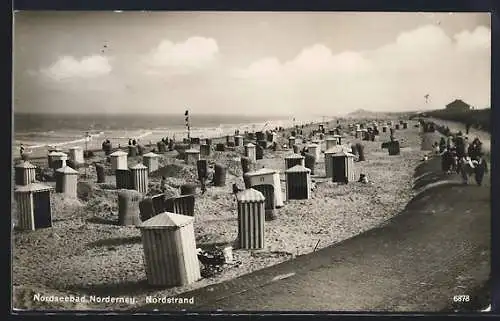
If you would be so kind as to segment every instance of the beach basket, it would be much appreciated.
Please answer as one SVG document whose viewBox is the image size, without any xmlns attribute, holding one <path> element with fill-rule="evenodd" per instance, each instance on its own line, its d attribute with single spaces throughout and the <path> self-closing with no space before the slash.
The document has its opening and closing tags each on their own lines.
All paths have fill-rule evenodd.
<svg viewBox="0 0 500 321">
<path fill-rule="evenodd" d="M 185 285 L 196 281 L 201 278 L 199 262 L 197 255 L 195 236 L 192 217 L 166 212 L 164 212 L 146 221 L 140 226 L 142 242 L 142 246 L 144 251 L 144 262 L 147 280 L 149 284 L 155 287 L 169 287 Z"/>
<path fill-rule="evenodd" d="M 399 141 L 392 141 L 388 143 L 388 152 L 390 156 L 400 155 L 400 145 Z"/>
<path fill-rule="evenodd" d="M 119 225 L 124 226 L 128 226 L 133 225 L 137 226 L 141 224 L 140 213 L 140 208 L 139 204 L 142 199 L 142 194 L 137 191 L 133 190 L 121 190 L 118 194 L 118 217 Z"/>
<path fill-rule="evenodd" d="M 225 150 L 225 145 L 221 143 L 217 143 L 219 144 L 216 144 L 216 146 L 215 150 L 220 152 L 224 152 Z"/>
<path fill-rule="evenodd" d="M 285 169 L 288 169 L 298 165 L 304 166 L 305 164 L 305 157 L 297 153 L 295 153 L 286 157 L 285 158 Z"/>
<path fill-rule="evenodd" d="M 129 157 L 133 157 L 137 156 L 138 153 L 137 146 L 135 146 L 129 145 L 128 148 L 128 155 Z"/>
<path fill-rule="evenodd" d="M 255 153 L 256 160 L 260 160 L 263 159 L 264 150 L 263 149 L 261 145 L 256 145 L 256 149 L 255 151 L 256 155 Z"/>
<path fill-rule="evenodd" d="M 27 185 L 35 182 L 36 178 L 36 166 L 27 161 L 23 161 L 21 162 L 15 166 L 15 184 L 18 185 Z"/>
<path fill-rule="evenodd" d="M 105 169 L 104 165 L 97 163 L 95 165 L 97 176 L 97 183 L 104 183 L 105 181 Z"/>
<path fill-rule="evenodd" d="M 55 191 L 58 193 L 63 193 L 69 196 L 73 197 L 77 197 L 78 172 L 70 167 L 66 166 L 56 170 L 55 175 L 56 180 L 56 184 Z"/>
<path fill-rule="evenodd" d="M 151 197 L 147 197 L 142 200 L 141 200 L 139 204 L 140 216 L 141 221 L 143 221 L 147 220 L 156 215 L 154 206 L 153 201 Z"/>
<path fill-rule="evenodd" d="M 130 170 L 126 169 L 117 169 L 116 171 L 115 169 L 116 187 L 118 189 L 131 189 L 133 188 L 132 179 L 132 173 Z"/>
<path fill-rule="evenodd" d="M 196 162 L 197 167 L 198 180 L 203 181 L 208 178 L 208 163 L 206 159 L 201 159 Z"/>
<path fill-rule="evenodd" d="M 241 163 L 243 174 L 255 170 L 255 163 L 248 157 L 241 157 Z"/>
<path fill-rule="evenodd" d="M 243 249 L 261 249 L 265 247 L 265 198 L 262 193 L 254 189 L 249 188 L 237 194 L 238 222 L 238 235 L 239 247 Z"/>
<path fill-rule="evenodd" d="M 358 143 L 357 143 L 355 147 L 355 148 L 357 152 L 358 157 L 358 161 L 365 161 L 364 146 L 362 144 Z M 353 150 L 354 152 L 354 149 Z"/>
<path fill-rule="evenodd" d="M 354 168 L 354 161 L 355 155 L 353 154 L 342 151 L 342 152 L 332 154 L 329 160 L 332 163 L 330 164 L 332 171 L 332 182 L 342 183 L 346 183 L 351 182 L 356 180 Z"/>
<path fill-rule="evenodd" d="M 227 168 L 224 166 L 220 164 L 216 164 L 215 166 L 214 181 L 214 186 L 219 186 L 217 187 L 225 186 L 226 182 L 226 176 Z"/>
<path fill-rule="evenodd" d="M 22 230 L 33 230 L 52 227 L 52 212 L 50 195 L 53 187 L 36 183 L 32 183 L 24 186 L 15 186 L 14 195 L 16 201 L 18 220 L 18 228 Z"/>
<path fill-rule="evenodd" d="M 169 198 L 165 200 L 165 210 L 169 212 L 190 216 L 194 216 L 195 202 L 195 197 L 192 193 L 191 195 L 183 195 L 176 197 Z"/>
<path fill-rule="evenodd" d="M 184 184 L 180 186 L 180 191 L 181 195 L 192 195 L 196 193 L 196 191 L 197 185 L 193 184 Z"/>
</svg>

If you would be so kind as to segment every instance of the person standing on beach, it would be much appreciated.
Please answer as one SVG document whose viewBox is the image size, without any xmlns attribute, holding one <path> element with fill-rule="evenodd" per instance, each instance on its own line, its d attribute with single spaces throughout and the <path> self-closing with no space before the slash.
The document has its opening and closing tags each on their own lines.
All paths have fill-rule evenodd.
<svg viewBox="0 0 500 321">
<path fill-rule="evenodd" d="M 130 146 L 132 146 L 132 141 L 133 140 L 129 139 L 128 144 Z"/>
<path fill-rule="evenodd" d="M 20 156 L 23 157 L 25 150 L 25 148 L 23 144 L 20 145 L 20 151 L 19 149 L 20 153 Z"/>
<path fill-rule="evenodd" d="M 206 191 L 207 191 L 205 178 L 202 178 L 200 181 L 201 194 L 204 195 Z"/>
<path fill-rule="evenodd" d="M 165 193 L 166 191 L 166 180 L 165 176 L 162 176 L 160 184 L 160 189 L 162 193 Z"/>
</svg>

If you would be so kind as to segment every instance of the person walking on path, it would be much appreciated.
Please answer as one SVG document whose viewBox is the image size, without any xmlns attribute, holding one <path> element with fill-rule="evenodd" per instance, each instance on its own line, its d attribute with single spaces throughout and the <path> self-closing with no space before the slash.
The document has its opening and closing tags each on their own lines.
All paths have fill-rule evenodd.
<svg viewBox="0 0 500 321">
<path fill-rule="evenodd" d="M 441 137 L 440 141 L 439 146 L 440 153 L 443 153 L 447 146 L 447 145 L 446 141 L 444 137 Z"/>
<path fill-rule="evenodd" d="M 458 166 L 463 182 L 463 184 L 468 184 L 469 176 L 475 172 L 476 167 L 469 156 L 466 157 L 461 157 L 458 163 L 460 165 Z"/>
<path fill-rule="evenodd" d="M 437 155 L 441 153 L 441 149 L 438 142 L 436 142 L 433 144 L 433 148 L 434 154 L 436 154 Z"/>
<path fill-rule="evenodd" d="M 487 163 L 483 155 L 480 155 L 476 161 L 474 161 L 475 165 L 474 168 L 475 180 L 478 186 L 481 186 L 485 173 L 489 172 L 488 171 L 488 168 Z"/>
</svg>

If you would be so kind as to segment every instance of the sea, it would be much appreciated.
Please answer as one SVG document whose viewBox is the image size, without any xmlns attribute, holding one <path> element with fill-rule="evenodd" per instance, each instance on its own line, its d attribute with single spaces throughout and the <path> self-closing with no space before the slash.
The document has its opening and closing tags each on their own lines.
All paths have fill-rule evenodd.
<svg viewBox="0 0 500 321">
<path fill-rule="evenodd" d="M 21 143 L 25 148 L 25 152 L 37 154 L 41 151 L 46 152 L 48 148 L 56 146 L 64 150 L 76 146 L 84 147 L 90 149 L 99 149 L 104 140 L 109 139 L 114 146 L 126 146 L 129 139 L 134 139 L 143 144 L 155 143 L 165 137 L 181 140 L 188 136 L 184 114 L 168 115 L 88 114 L 84 115 L 58 114 L 35 114 L 15 113 L 13 121 L 13 155 L 18 155 Z M 273 129 L 277 127 L 291 127 L 302 124 L 320 121 L 321 117 L 315 117 L 296 119 L 292 117 L 278 116 L 217 115 L 189 115 L 190 131 L 190 137 L 209 138 L 220 137 L 233 134 L 237 128 L 240 132 Z"/>
</svg>

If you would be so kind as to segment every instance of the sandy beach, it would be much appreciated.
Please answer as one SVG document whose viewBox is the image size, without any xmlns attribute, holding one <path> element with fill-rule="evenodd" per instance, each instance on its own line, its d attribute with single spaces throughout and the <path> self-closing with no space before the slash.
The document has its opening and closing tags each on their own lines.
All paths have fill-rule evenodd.
<svg viewBox="0 0 500 321">
<path fill-rule="evenodd" d="M 319 159 L 313 177 L 313 190 L 311 199 L 286 201 L 283 207 L 277 210 L 277 219 L 265 223 L 265 249 L 253 251 L 237 249 L 237 216 L 236 203 L 231 187 L 234 182 L 243 189 L 242 172 L 240 162 L 242 150 L 215 152 L 207 159 L 227 166 L 226 186 L 222 187 L 210 186 L 203 196 L 197 189 L 194 226 L 197 247 L 208 248 L 218 245 L 232 245 L 234 258 L 239 264 L 225 267 L 221 273 L 188 285 L 159 290 L 150 288 L 146 281 L 140 232 L 138 228 L 116 226 L 118 206 L 114 177 L 107 163 L 106 183 L 96 184 L 95 166 L 89 166 L 86 179 L 79 178 L 79 199 L 71 199 L 55 192 L 51 195 L 53 227 L 34 231 L 15 231 L 13 239 L 13 263 L 14 307 L 22 309 L 47 308 L 76 309 L 129 309 L 130 304 L 94 304 L 33 302 L 33 295 L 40 292 L 44 295 L 61 295 L 134 296 L 142 305 L 146 295 L 169 296 L 228 280 L 341 241 L 381 224 L 398 213 L 414 195 L 412 188 L 414 169 L 426 152 L 420 150 L 419 128 L 414 127 L 415 122 L 410 121 L 408 129 L 396 131 L 396 137 L 401 143 L 401 155 L 389 157 L 387 150 L 381 148 L 381 143 L 389 139 L 389 133 L 381 133 L 374 142 L 357 140 L 346 132 L 343 144 L 363 143 L 367 160 L 355 163 L 356 178 L 362 173 L 368 176 L 369 183 L 352 182 L 345 185 L 339 185 L 324 177 L 324 155 Z M 179 195 L 179 186 L 186 183 L 196 183 L 196 167 L 175 158 L 177 151 L 161 155 L 161 166 L 167 166 L 169 175 L 167 179 L 169 195 Z M 265 151 L 263 159 L 257 161 L 257 168 L 264 167 L 280 171 L 282 190 L 285 190 L 284 174 L 284 158 L 291 150 Z M 150 192 L 159 191 L 159 177 L 149 177 Z M 289 131 L 279 133 L 278 144 L 286 143 Z M 93 158 L 86 160 L 88 164 L 103 160 L 104 154 L 100 153 Z M 141 156 L 128 159 L 129 165 L 137 164 Z M 83 185 L 90 186 L 92 192 L 82 193 Z M 304 127 L 304 135 L 318 126 Z"/>
</svg>

